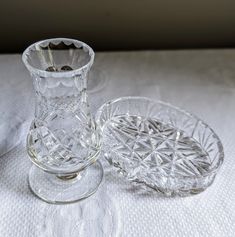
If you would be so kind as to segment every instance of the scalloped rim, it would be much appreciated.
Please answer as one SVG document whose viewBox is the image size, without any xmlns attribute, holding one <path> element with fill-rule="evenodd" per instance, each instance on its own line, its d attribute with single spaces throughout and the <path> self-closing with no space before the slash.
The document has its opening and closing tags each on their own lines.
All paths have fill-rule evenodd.
<svg viewBox="0 0 235 237">
<path fill-rule="evenodd" d="M 90 46 L 83 42 L 78 40 L 67 38 L 50 38 L 52 39 L 47 39 L 39 41 L 30 45 L 30 46 L 26 48 L 22 55 L 22 60 L 29 71 L 31 73 L 33 73 L 43 77 L 53 77 L 57 78 L 66 77 L 72 77 L 76 75 L 81 74 L 81 72 L 89 68 L 93 64 L 94 60 L 95 54 L 93 50 Z M 32 66 L 28 61 L 28 56 L 32 50 L 37 50 L 38 47 L 43 44 L 55 43 L 55 45 L 57 41 L 59 42 L 63 41 L 66 45 L 68 40 L 72 44 L 76 45 L 83 46 L 85 52 L 88 52 L 90 56 L 90 59 L 88 63 L 81 67 L 77 69 L 69 71 L 59 72 L 51 72 L 43 70 L 37 68 Z"/>
<path fill-rule="evenodd" d="M 192 113 L 173 105 L 169 103 L 158 100 L 155 100 L 147 97 L 131 96 L 124 96 L 126 97 L 121 97 L 110 100 L 102 105 L 97 111 L 97 112 L 95 116 L 95 120 L 97 124 L 97 126 L 101 128 L 101 133 L 102 131 L 104 126 L 101 126 L 100 118 L 104 108 L 105 107 L 109 106 L 114 103 L 125 100 L 145 100 L 163 105 L 171 108 L 181 112 L 201 122 L 205 127 L 209 128 L 215 137 L 217 141 L 218 151 L 219 149 L 219 154 L 218 161 L 214 168 L 209 172 L 203 175 L 189 177 L 191 176 L 186 176 L 178 175 L 173 177 L 188 178 L 190 178 L 195 177 L 193 178 L 202 177 L 207 177 L 215 173 L 217 173 L 224 161 L 224 149 L 221 141 L 217 134 L 215 132 L 208 124 Z"/>
</svg>

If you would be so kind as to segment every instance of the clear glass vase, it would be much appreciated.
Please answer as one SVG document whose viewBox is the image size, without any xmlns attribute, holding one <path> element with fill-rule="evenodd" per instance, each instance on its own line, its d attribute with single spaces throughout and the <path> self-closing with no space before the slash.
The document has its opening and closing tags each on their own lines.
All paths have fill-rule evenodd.
<svg viewBox="0 0 235 237">
<path fill-rule="evenodd" d="M 87 76 L 94 60 L 94 53 L 91 47 L 81 41 L 63 38 L 56 38 L 38 42 L 28 47 L 24 52 L 22 58 L 25 65 L 33 78 L 33 82 L 36 95 L 35 110 L 35 117 L 31 125 L 27 140 L 27 151 L 31 160 L 34 164 L 29 173 L 29 185 L 31 189 L 37 196 L 46 201 L 52 203 L 70 203 L 88 197 L 96 191 L 103 177 L 103 170 L 101 165 L 97 160 L 100 150 L 100 142 L 99 135 L 89 109 L 87 94 Z"/>
</svg>

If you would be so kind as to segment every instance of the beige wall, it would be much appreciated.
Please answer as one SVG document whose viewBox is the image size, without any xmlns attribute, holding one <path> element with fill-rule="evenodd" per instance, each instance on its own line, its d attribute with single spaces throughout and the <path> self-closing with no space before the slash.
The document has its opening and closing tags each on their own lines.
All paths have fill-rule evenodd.
<svg viewBox="0 0 235 237">
<path fill-rule="evenodd" d="M 199 47 L 228 47 L 235 46 L 235 0 L 92 0 L 17 0 L 11 1 L 1 0 L 0 17 L 0 21 L 1 37 L 0 52 L 11 52 L 22 51 L 28 44 L 41 39 L 58 36 L 74 37 L 85 41 L 91 45 L 97 50 L 124 49 L 176 48 Z"/>
</svg>

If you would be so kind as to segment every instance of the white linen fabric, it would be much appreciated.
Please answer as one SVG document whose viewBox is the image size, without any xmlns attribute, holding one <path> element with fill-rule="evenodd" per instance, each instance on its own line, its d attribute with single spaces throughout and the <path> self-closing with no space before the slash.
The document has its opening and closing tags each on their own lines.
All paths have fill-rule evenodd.
<svg viewBox="0 0 235 237">
<path fill-rule="evenodd" d="M 106 101 L 117 97 L 130 95 L 141 96 L 146 96 L 168 102 L 186 109 L 196 114 L 210 125 L 220 137 L 225 149 L 225 161 L 213 185 L 201 194 L 184 198 L 168 198 L 158 197 L 155 193 L 149 194 L 139 193 L 133 186 L 117 175 L 101 157 L 105 171 L 105 178 L 101 188 L 106 187 L 102 195 L 94 196 L 100 198 L 108 193 L 115 205 L 121 224 L 117 224 L 121 236 L 126 237 L 177 236 L 182 237 L 186 236 L 211 237 L 233 237 L 235 232 L 235 122 L 235 50 L 200 50 L 188 51 L 155 51 L 133 52 L 98 53 L 94 65 L 104 71 L 108 79 L 108 83 L 101 91 L 91 94 L 90 100 L 93 113 Z M 22 63 L 20 55 L 1 55 L 0 60 L 0 106 L 1 112 L 0 121 L 8 126 L 7 120 L 11 121 L 12 115 L 18 119 L 22 125 L 22 130 L 18 130 L 20 145 L 0 158 L 0 237 L 8 237 L 41 236 L 43 232 L 42 226 L 48 211 L 53 205 L 46 204 L 31 194 L 27 185 L 27 174 L 31 165 L 25 150 L 25 136 L 34 110 L 33 101 L 32 81 Z M 9 140 L 14 135 L 1 131 L 1 137 L 5 136 Z M 83 203 L 89 203 L 92 199 L 86 199 Z"/>
<path fill-rule="evenodd" d="M 0 156 L 4 154 L 20 143 L 23 134 L 25 129 L 25 123 L 30 117 L 32 109 L 28 104 L 32 104 L 32 83 L 28 80 L 30 80 L 29 75 L 25 74 L 25 70 L 20 61 L 20 57 L 17 55 L 6 56 L 8 55 L 2 55 L 0 58 Z"/>
</svg>

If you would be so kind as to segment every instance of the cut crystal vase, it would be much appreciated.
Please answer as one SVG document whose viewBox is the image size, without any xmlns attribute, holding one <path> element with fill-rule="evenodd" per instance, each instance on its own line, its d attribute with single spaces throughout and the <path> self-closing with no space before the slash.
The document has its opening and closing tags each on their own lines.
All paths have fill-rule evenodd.
<svg viewBox="0 0 235 237">
<path fill-rule="evenodd" d="M 24 52 L 22 58 L 33 79 L 33 83 L 36 95 L 35 116 L 30 128 L 27 139 L 27 151 L 31 160 L 34 164 L 30 170 L 28 179 L 31 190 L 39 197 L 45 201 L 52 203 L 67 203 L 74 202 L 87 197 L 94 193 L 101 182 L 103 175 L 103 170 L 101 164 L 97 160 L 100 150 L 100 139 L 93 119 L 90 112 L 87 95 L 87 76 L 94 60 L 94 53 L 91 47 L 81 41 L 63 38 L 56 38 L 38 42 L 28 47 Z"/>
</svg>

